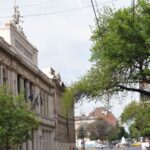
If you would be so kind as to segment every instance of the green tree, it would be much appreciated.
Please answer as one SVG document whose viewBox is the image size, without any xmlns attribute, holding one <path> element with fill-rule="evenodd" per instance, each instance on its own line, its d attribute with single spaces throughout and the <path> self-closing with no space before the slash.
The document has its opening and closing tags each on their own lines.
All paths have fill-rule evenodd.
<svg viewBox="0 0 150 150">
<path fill-rule="evenodd" d="M 3 150 L 17 149 L 17 147 L 27 140 L 32 138 L 33 130 L 36 130 L 38 126 L 39 122 L 38 121 L 35 117 L 35 114 L 29 110 L 29 109 L 23 97 L 21 96 L 19 96 L 15 97 L 11 94 L 7 92 L 9 91 L 4 88 L 1 88 L 0 91 L 0 149 Z"/>
<path fill-rule="evenodd" d="M 85 127 L 83 126 L 85 125 L 81 125 L 78 130 L 78 134 L 77 137 L 81 139 L 85 138 L 86 136 L 87 138 L 87 132 Z"/>
<path fill-rule="evenodd" d="M 131 138 L 135 138 L 138 139 L 138 138 L 140 134 L 140 133 L 136 127 L 136 126 L 133 122 L 129 127 L 130 136 Z"/>
<path fill-rule="evenodd" d="M 138 0 L 135 7 L 134 12 L 132 7 L 125 8 L 114 12 L 111 8 L 105 8 L 103 13 L 99 14 L 98 22 L 98 26 L 93 30 L 93 34 L 91 38 L 93 42 L 91 50 L 91 61 L 93 64 L 91 68 L 87 74 L 67 89 L 64 95 L 67 105 L 71 103 L 70 99 L 73 101 L 78 100 L 85 96 L 92 98 L 99 98 L 108 94 L 110 96 L 116 93 L 124 91 L 124 90 L 129 91 L 137 92 L 148 96 L 150 95 L 150 91 L 146 90 L 137 84 L 141 85 L 144 83 L 150 83 L 150 68 L 149 70 L 150 62 L 150 0 Z"/>
<path fill-rule="evenodd" d="M 118 136 L 120 132 L 120 128 L 118 127 L 113 127 L 110 131 L 109 133 L 108 140 L 111 141 L 119 140 L 120 139 L 119 136 Z"/>
<path fill-rule="evenodd" d="M 131 133 L 130 133 L 134 138 L 136 135 L 136 138 L 139 134 L 143 136 L 150 136 L 150 106 L 149 104 L 134 102 L 132 102 L 126 106 L 123 113 L 121 115 L 121 119 L 123 123 L 126 123 L 130 125 L 130 129 L 129 127 Z"/>
<path fill-rule="evenodd" d="M 114 127 L 106 121 L 102 119 L 98 119 L 98 120 L 88 125 L 86 130 L 87 130 L 90 136 L 91 141 L 92 140 L 96 140 L 101 139 L 99 140 L 104 140 L 108 139 L 109 134 L 110 130 Z"/>
<path fill-rule="evenodd" d="M 128 138 L 129 136 L 129 134 L 128 134 L 123 126 L 121 126 L 119 127 L 120 131 L 118 135 L 118 138 L 121 139 L 123 137 Z"/>
<path fill-rule="evenodd" d="M 109 141 L 119 140 L 123 137 L 128 138 L 129 136 L 127 132 L 125 131 L 124 127 L 120 126 L 118 126 L 118 125 L 114 127 L 110 130 L 108 140 L 109 138 Z"/>
</svg>

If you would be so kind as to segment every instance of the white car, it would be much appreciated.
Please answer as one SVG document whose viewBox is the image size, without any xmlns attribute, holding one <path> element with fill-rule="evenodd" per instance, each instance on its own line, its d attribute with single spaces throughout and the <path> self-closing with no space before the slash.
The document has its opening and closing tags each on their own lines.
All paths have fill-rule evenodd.
<svg viewBox="0 0 150 150">
<path fill-rule="evenodd" d="M 142 150 L 148 150 L 149 147 L 150 149 L 150 145 L 149 142 L 142 142 L 141 144 Z"/>
<path fill-rule="evenodd" d="M 102 149 L 106 148 L 106 145 L 102 144 L 101 145 L 100 143 L 96 145 L 96 149 Z"/>
</svg>

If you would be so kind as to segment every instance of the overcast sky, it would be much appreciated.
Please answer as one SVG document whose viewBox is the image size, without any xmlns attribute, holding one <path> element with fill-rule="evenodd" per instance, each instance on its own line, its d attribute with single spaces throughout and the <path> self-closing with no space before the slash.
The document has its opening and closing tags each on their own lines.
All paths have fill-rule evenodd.
<svg viewBox="0 0 150 150">
<path fill-rule="evenodd" d="M 21 25 L 23 29 L 26 36 L 39 51 L 38 58 L 39 56 L 39 68 L 42 69 L 51 67 L 58 72 L 60 72 L 63 81 L 67 84 L 77 80 L 81 76 L 90 68 L 90 61 L 89 63 L 91 42 L 90 40 L 91 32 L 91 26 L 94 26 L 94 16 L 91 5 L 90 0 L 28 0 L 17 0 L 17 5 L 19 5 L 20 9 L 21 16 L 23 16 Z M 13 13 L 13 9 L 14 0 L 0 0 L 0 24 L 2 25 L 6 20 L 10 20 Z M 131 0 L 97 0 L 99 9 L 105 5 L 115 6 L 117 8 L 131 5 Z M 80 108 L 83 112 L 86 112 L 93 109 L 92 107 L 88 108 L 87 104 Z M 99 105 L 92 103 L 90 106 L 95 107 Z M 117 116 L 119 113 L 114 112 Z M 78 112 L 79 114 L 79 108 Z"/>
</svg>

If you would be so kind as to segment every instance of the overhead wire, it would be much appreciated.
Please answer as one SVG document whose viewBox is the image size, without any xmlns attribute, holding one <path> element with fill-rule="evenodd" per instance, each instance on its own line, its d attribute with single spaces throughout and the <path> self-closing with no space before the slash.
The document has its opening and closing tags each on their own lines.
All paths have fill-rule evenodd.
<svg viewBox="0 0 150 150">
<path fill-rule="evenodd" d="M 88 6 L 78 8 L 65 10 L 59 11 L 49 12 L 43 13 L 31 14 L 27 15 L 23 15 L 23 17 L 29 17 L 40 16 L 53 15 L 57 14 L 68 13 L 78 11 L 85 9 L 91 8 L 93 6 L 90 5 Z M 119 0 L 110 0 L 112 1 L 108 1 L 103 3 L 96 4 L 99 5 L 104 5 L 108 3 L 111 3 Z M 8 18 L 11 16 L 0 16 L 0 18 Z"/>
<path fill-rule="evenodd" d="M 31 4 L 27 5 L 20 5 L 21 8 L 30 7 L 41 6 L 43 4 L 48 4 L 50 1 L 49 0 L 47 1 L 36 3 Z M 9 8 L 4 8 L 0 9 L 0 11 L 13 9 L 13 7 L 7 7 Z"/>
<path fill-rule="evenodd" d="M 85 9 L 91 8 L 93 6 L 90 5 L 88 6 L 78 8 L 65 10 L 52 12 L 43 13 L 35 14 L 24 15 L 24 17 L 28 17 L 37 16 L 50 15 L 59 14 L 72 12 L 79 11 Z M 111 3 L 119 0 L 110 0 L 112 1 L 108 1 L 103 3 L 99 3 L 98 5 L 104 5 L 108 3 Z"/>
</svg>

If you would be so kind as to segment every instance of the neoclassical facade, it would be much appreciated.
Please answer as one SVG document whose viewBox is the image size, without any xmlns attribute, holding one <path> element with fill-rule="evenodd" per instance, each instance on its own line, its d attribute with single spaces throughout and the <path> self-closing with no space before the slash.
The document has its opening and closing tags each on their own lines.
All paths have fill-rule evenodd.
<svg viewBox="0 0 150 150">
<path fill-rule="evenodd" d="M 38 54 L 38 50 L 29 42 L 24 34 L 15 24 L 10 21 L 5 24 L 4 27 L 0 27 L 0 84 L 6 84 L 11 92 L 15 95 L 21 92 L 24 92 L 25 100 L 36 114 L 40 121 L 40 125 L 38 130 L 33 132 L 33 140 L 28 140 L 21 146 L 19 150 L 69 150 L 70 145 L 73 145 L 75 142 L 74 115 L 73 109 L 69 114 L 67 118 L 64 116 L 62 99 L 61 97 L 64 91 L 65 87 L 63 83 L 60 79 L 55 73 L 55 72 L 52 68 L 50 72 L 52 77 L 53 78 L 48 78 L 38 67 L 38 60 L 37 58 Z"/>
</svg>

